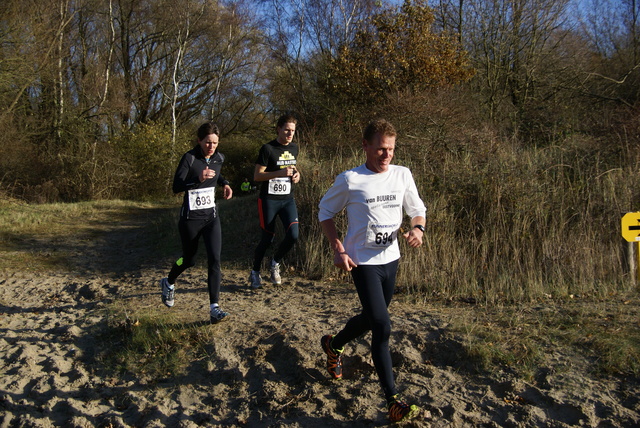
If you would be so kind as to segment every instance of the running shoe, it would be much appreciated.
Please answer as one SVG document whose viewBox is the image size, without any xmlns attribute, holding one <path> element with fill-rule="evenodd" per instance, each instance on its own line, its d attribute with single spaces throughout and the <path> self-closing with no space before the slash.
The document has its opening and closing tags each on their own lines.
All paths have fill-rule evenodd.
<svg viewBox="0 0 640 428">
<path fill-rule="evenodd" d="M 276 261 L 272 261 L 270 270 L 271 272 L 271 282 L 274 284 L 281 284 L 280 265 L 281 264 L 274 262 Z"/>
<path fill-rule="evenodd" d="M 215 324 L 220 322 L 224 320 L 228 317 L 229 314 L 220 309 L 220 307 L 215 307 L 210 310 L 210 320 L 211 324 Z"/>
<path fill-rule="evenodd" d="M 160 283 L 162 292 L 162 301 L 166 306 L 170 308 L 174 306 L 175 289 L 174 285 L 169 284 L 167 277 L 161 279 Z"/>
<path fill-rule="evenodd" d="M 345 348 L 335 349 L 331 346 L 331 342 L 334 337 L 331 335 L 326 335 L 321 338 L 321 344 L 322 348 L 327 355 L 327 369 L 330 375 L 335 379 L 342 379 L 342 357 L 341 355 Z"/>
<path fill-rule="evenodd" d="M 260 276 L 260 272 L 252 270 L 249 277 L 250 284 L 251 288 L 255 289 L 259 289 L 262 288 L 262 281 Z"/>
<path fill-rule="evenodd" d="M 413 418 L 417 416 L 419 412 L 418 406 L 414 405 L 409 405 L 396 394 L 392 398 L 387 404 L 389 418 L 391 422 L 398 422 L 408 420 Z"/>
</svg>

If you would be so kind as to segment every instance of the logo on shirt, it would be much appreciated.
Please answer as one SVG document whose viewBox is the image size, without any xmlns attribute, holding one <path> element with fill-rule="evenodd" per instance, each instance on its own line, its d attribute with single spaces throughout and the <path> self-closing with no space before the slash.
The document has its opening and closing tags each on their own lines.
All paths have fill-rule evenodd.
<svg viewBox="0 0 640 428">
<path fill-rule="evenodd" d="M 367 204 L 372 204 L 372 208 L 381 207 L 386 209 L 393 208 L 397 208 L 401 205 L 398 203 L 394 204 L 390 202 L 398 202 L 398 194 L 389 194 L 377 195 L 373 197 L 368 198 L 364 199 Z"/>
<path fill-rule="evenodd" d="M 284 151 L 280 156 L 276 164 L 282 168 L 283 168 L 289 165 L 294 165 L 296 164 L 296 160 L 294 156 L 288 151 Z"/>
<path fill-rule="evenodd" d="M 397 199 L 397 195 L 393 194 L 388 194 L 386 195 L 378 195 L 374 197 L 366 199 L 366 203 L 371 204 L 369 203 L 384 202 L 396 201 Z"/>
</svg>

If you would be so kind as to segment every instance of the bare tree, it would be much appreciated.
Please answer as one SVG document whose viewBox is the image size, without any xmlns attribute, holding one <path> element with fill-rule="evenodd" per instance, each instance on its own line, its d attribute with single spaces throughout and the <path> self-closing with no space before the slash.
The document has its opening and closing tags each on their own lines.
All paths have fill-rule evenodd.
<svg viewBox="0 0 640 428">
<path fill-rule="evenodd" d="M 22 82 L 14 92 L 15 97 L 4 110 L 5 114 L 13 112 L 27 90 L 39 85 L 41 90 L 49 94 L 49 102 L 59 104 L 60 100 L 54 100 L 59 96 L 59 92 L 55 90 L 56 82 L 49 86 L 44 86 L 55 81 L 50 75 L 57 73 L 52 70 L 51 61 L 57 51 L 60 57 L 61 38 L 70 19 L 61 6 L 53 8 L 41 7 L 41 12 L 33 15 L 30 19 L 26 20 L 23 8 L 30 6 L 23 4 L 19 6 L 12 2 L 4 6 L 14 11 L 19 17 L 12 31 L 6 34 L 10 38 L 9 42 L 14 49 L 15 55 L 22 56 L 23 60 L 32 64 L 31 72 L 19 77 Z M 43 73 L 47 70 L 47 77 L 43 79 Z M 51 117 L 52 122 L 57 120 Z"/>
<path fill-rule="evenodd" d="M 634 105 L 638 102 L 640 95 L 640 37 L 638 33 L 640 10 L 640 3 L 636 0 L 613 1 L 609 0 L 590 0 L 577 12 L 580 19 L 580 34 L 588 43 L 589 48 L 594 54 L 593 61 L 588 69 L 583 70 L 583 78 L 581 89 L 592 97 L 603 99 L 630 106 Z"/>
<path fill-rule="evenodd" d="M 468 0 L 464 12 L 464 31 L 463 42 L 469 53 L 478 72 L 475 80 L 477 91 L 483 95 L 490 116 L 496 120 L 498 112 L 513 111 L 517 122 L 523 120 L 527 108 L 534 102 L 547 96 L 553 89 L 548 87 L 547 82 L 554 79 L 553 75 L 561 71 L 551 59 L 560 54 L 563 39 L 568 32 L 566 17 L 568 0 Z"/>
</svg>

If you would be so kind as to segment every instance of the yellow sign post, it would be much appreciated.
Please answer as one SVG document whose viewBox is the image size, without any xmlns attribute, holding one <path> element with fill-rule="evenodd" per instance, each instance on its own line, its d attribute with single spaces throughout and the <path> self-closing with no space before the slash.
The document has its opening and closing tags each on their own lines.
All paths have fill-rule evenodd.
<svg viewBox="0 0 640 428">
<path fill-rule="evenodd" d="M 629 242 L 633 242 L 640 241 L 640 212 L 631 212 L 626 214 L 621 218 L 622 234 L 623 238 Z"/>
<path fill-rule="evenodd" d="M 629 256 L 628 254 L 629 266 L 632 273 L 636 273 L 631 277 L 640 282 L 640 269 L 637 268 L 640 266 L 640 212 L 631 212 L 624 215 L 621 220 L 621 230 L 623 238 L 629 243 Z M 633 241 L 638 243 L 635 250 L 637 258 L 638 258 L 637 263 L 633 256 L 634 248 Z"/>
</svg>

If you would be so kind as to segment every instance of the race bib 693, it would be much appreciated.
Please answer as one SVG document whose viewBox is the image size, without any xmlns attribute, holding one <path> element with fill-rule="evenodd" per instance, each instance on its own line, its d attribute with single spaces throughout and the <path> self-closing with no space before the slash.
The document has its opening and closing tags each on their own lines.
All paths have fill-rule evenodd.
<svg viewBox="0 0 640 428">
<path fill-rule="evenodd" d="M 215 206 L 215 187 L 208 187 L 210 188 L 196 189 L 192 189 L 188 191 L 189 209 L 192 210 L 198 210 L 211 208 Z"/>
</svg>

